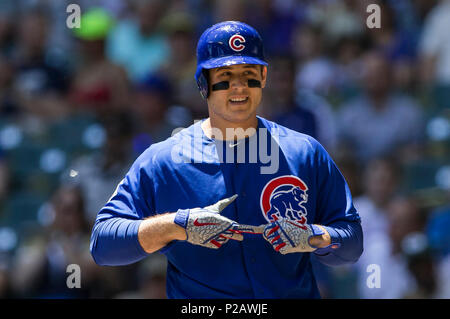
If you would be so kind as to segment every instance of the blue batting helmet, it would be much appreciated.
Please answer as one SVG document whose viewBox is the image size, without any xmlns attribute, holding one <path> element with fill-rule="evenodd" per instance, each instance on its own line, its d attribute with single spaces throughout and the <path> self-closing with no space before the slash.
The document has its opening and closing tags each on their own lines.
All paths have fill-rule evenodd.
<svg viewBox="0 0 450 319">
<path fill-rule="evenodd" d="M 203 98 L 207 98 L 209 94 L 207 77 L 203 71 L 209 69 L 225 66 L 240 64 L 248 64 L 269 65 L 265 61 L 262 39 L 256 30 L 250 26 L 244 23 L 236 21 L 226 21 L 214 25 L 206 30 L 201 36 L 198 42 L 197 49 L 197 67 L 195 77 L 198 87 Z"/>
</svg>

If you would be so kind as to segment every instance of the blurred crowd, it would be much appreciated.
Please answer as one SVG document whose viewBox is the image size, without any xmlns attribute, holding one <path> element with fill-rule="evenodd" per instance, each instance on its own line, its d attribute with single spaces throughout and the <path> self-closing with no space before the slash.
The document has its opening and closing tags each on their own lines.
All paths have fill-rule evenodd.
<svg viewBox="0 0 450 319">
<path fill-rule="evenodd" d="M 332 156 L 349 184 L 364 230 L 364 253 L 356 264 L 332 268 L 313 262 L 323 298 L 450 298 L 450 0 L 213 0 L 1 0 L 0 5 L 0 298 L 165 298 L 165 257 L 157 252 L 139 263 L 121 267 L 99 267 L 93 261 L 89 252 L 89 237 L 96 214 L 109 198 L 133 161 L 150 145 L 170 137 L 174 129 L 191 125 L 194 121 L 208 116 L 206 102 L 201 99 L 194 78 L 196 63 L 195 48 L 200 34 L 212 24 L 226 20 L 239 20 L 254 26 L 263 37 L 269 67 L 268 78 L 259 115 L 317 138 Z M 74 3 L 81 7 L 81 28 L 68 29 L 66 7 Z M 381 28 L 367 28 L 367 6 L 374 3 L 381 7 Z M 66 282 L 69 264 L 78 264 L 81 270 L 81 288 L 68 289 Z"/>
</svg>

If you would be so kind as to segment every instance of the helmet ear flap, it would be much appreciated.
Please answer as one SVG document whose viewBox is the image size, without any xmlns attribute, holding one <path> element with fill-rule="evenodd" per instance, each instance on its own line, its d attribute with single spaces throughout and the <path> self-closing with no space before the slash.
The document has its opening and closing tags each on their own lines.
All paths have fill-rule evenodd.
<svg viewBox="0 0 450 319">
<path fill-rule="evenodd" d="M 201 95 L 203 99 L 207 99 L 209 95 L 209 88 L 208 83 L 209 73 L 207 69 L 203 69 L 200 74 L 197 80 L 198 87 Z"/>
</svg>

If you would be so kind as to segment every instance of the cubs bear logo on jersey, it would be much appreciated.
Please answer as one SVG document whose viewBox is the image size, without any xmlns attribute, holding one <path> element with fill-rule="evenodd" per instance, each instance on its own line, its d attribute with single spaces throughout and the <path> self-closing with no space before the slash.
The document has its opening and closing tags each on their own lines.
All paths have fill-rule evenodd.
<svg viewBox="0 0 450 319">
<path fill-rule="evenodd" d="M 266 220 L 272 222 L 281 218 L 286 218 L 299 224 L 303 225 L 307 223 L 307 211 L 304 205 L 307 203 L 308 197 L 307 193 L 308 189 L 307 185 L 299 178 L 291 175 L 275 177 L 266 184 L 261 194 L 260 203 L 262 211 Z"/>
<path fill-rule="evenodd" d="M 236 34 L 229 38 L 229 45 L 233 50 L 238 52 L 243 50 L 245 47 L 244 43 L 246 42 L 244 37 L 238 34 Z"/>
</svg>

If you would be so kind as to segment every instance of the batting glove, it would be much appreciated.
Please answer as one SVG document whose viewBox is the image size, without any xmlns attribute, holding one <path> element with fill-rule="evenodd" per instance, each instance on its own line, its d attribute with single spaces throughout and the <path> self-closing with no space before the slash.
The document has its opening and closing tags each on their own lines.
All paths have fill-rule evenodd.
<svg viewBox="0 0 450 319">
<path fill-rule="evenodd" d="M 313 236 L 321 235 L 325 233 L 321 228 L 315 225 L 304 224 L 300 224 L 285 218 L 281 218 L 265 226 L 263 232 L 263 237 L 272 245 L 274 249 L 282 254 L 301 252 L 314 252 L 318 247 L 312 247 L 309 243 L 309 239 Z"/>
<path fill-rule="evenodd" d="M 246 231 L 237 223 L 219 214 L 222 210 L 235 200 L 237 194 L 230 197 L 219 201 L 213 205 L 202 208 L 198 208 L 179 210 L 177 211 L 174 222 L 178 225 L 186 229 L 187 241 L 195 245 L 216 249 L 220 248 L 220 247 L 231 239 L 241 241 L 243 240 L 242 232 Z"/>
</svg>

